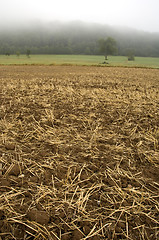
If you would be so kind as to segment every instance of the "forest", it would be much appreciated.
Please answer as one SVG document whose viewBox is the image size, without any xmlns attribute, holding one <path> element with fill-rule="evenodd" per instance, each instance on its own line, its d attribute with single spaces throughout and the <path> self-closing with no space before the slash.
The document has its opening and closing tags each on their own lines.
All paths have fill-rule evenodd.
<svg viewBox="0 0 159 240">
<path fill-rule="evenodd" d="M 117 27 L 104 24 L 91 23 L 87 23 L 79 21 L 67 22 L 54 21 L 49 23 L 35 22 L 30 22 L 30 24 L 27 24 L 20 27 L 16 26 L 12 26 L 0 29 L 0 54 L 4 54 L 8 55 L 15 54 L 19 55 L 22 54 L 26 54 L 28 50 L 32 54 L 77 54 L 96 55 L 100 55 L 101 53 L 99 49 L 99 39 L 105 39 L 108 37 L 114 38 L 117 44 L 117 51 L 114 55 L 126 56 L 128 51 L 132 51 L 135 56 L 150 57 L 159 57 L 159 33 L 153 33 L 141 31 L 125 27 L 115 26 Z"/>
</svg>

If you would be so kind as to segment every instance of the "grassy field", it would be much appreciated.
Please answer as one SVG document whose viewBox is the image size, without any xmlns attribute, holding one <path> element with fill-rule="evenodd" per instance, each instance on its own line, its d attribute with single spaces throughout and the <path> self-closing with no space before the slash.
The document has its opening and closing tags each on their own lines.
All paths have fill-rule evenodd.
<svg viewBox="0 0 159 240">
<path fill-rule="evenodd" d="M 0 83 L 0 240 L 19 240 L 23 239 L 30 240 L 145 240 L 159 240 L 159 119 L 159 92 L 158 69 L 112 67 L 64 66 L 1 66 Z"/>
<path fill-rule="evenodd" d="M 29 64 L 50 65 L 60 65 L 64 64 L 79 65 L 99 65 L 104 61 L 104 57 L 103 56 L 83 55 L 31 55 L 29 59 L 26 55 L 21 55 L 18 57 L 14 55 L 8 56 L 0 55 L 0 65 L 23 64 Z M 135 61 L 128 61 L 126 56 L 110 56 L 108 62 L 109 62 L 109 66 L 131 66 L 144 67 L 159 68 L 159 58 L 153 58 L 145 57 L 147 58 L 141 57 L 137 57 L 136 56 Z M 105 66 L 104 63 L 103 66 Z"/>
</svg>

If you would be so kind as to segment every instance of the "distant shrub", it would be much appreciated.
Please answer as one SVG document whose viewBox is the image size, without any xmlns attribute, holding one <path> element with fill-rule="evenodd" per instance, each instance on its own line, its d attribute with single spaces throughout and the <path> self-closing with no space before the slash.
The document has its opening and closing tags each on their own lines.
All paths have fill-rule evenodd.
<svg viewBox="0 0 159 240">
<path fill-rule="evenodd" d="M 134 61 L 135 60 L 134 53 L 134 49 L 126 49 L 126 54 L 128 58 L 128 61 Z"/>
<path fill-rule="evenodd" d="M 20 52 L 18 50 L 16 53 L 17 58 L 18 57 L 20 56 Z"/>
<path fill-rule="evenodd" d="M 135 61 L 135 59 L 134 55 L 130 55 L 129 57 L 128 55 L 128 61 Z"/>
<path fill-rule="evenodd" d="M 29 59 L 31 53 L 30 49 L 27 49 L 26 51 L 26 55 Z"/>
</svg>

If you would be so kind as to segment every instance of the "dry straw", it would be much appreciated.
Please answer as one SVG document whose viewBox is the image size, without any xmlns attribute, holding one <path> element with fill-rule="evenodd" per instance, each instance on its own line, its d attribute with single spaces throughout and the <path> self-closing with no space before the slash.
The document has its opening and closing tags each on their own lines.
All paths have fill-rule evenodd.
<svg viewBox="0 0 159 240">
<path fill-rule="evenodd" d="M 154 69 L 107 68 L 67 66 L 2 66 L 2 74 L 0 78 L 0 133 L 0 239 L 4 240 L 11 239 L 45 239 L 54 240 L 81 239 L 85 240 L 112 239 L 144 240 L 159 239 L 159 223 L 158 219 L 159 209 L 159 130 L 159 94 L 158 71 Z"/>
</svg>

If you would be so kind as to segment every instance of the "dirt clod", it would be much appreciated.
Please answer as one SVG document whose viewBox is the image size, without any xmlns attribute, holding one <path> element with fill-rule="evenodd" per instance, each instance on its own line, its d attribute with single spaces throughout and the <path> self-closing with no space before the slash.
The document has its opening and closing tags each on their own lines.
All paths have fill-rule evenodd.
<svg viewBox="0 0 159 240">
<path fill-rule="evenodd" d="M 28 217 L 30 221 L 34 221 L 40 224 L 44 225 L 48 224 L 50 218 L 47 212 L 43 211 L 40 211 L 35 208 L 36 209 L 32 209 L 28 212 L 27 217 Z"/>
<path fill-rule="evenodd" d="M 83 238 L 83 234 L 77 229 L 75 229 L 72 234 L 72 239 L 75 240 L 79 240 Z"/>
<path fill-rule="evenodd" d="M 14 166 L 13 164 L 9 170 L 8 175 L 12 175 L 17 176 L 20 174 L 20 166 L 18 164 L 14 164 Z"/>
<path fill-rule="evenodd" d="M 14 150 L 15 148 L 15 143 L 10 142 L 6 142 L 5 144 L 5 148 L 8 150 Z"/>
</svg>

